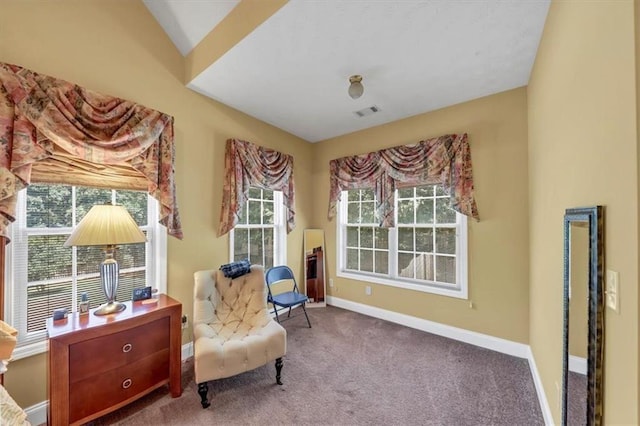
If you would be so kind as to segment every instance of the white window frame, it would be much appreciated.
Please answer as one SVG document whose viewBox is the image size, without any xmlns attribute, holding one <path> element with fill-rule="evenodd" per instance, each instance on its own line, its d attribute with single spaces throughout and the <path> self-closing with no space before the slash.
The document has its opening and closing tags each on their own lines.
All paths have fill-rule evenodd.
<svg viewBox="0 0 640 426">
<path fill-rule="evenodd" d="M 233 262 L 235 250 L 234 243 L 234 232 L 236 227 L 245 229 L 256 228 L 264 228 L 273 227 L 274 231 L 274 254 L 273 258 L 274 266 L 286 264 L 286 233 L 285 210 L 283 204 L 283 195 L 282 191 L 272 190 L 273 194 L 274 210 L 274 225 L 254 224 L 249 225 L 243 224 L 237 224 L 229 233 L 229 262 Z M 246 215 L 248 206 L 248 199 L 243 208 Z M 255 187 L 258 189 L 267 190 L 267 189 Z"/>
<path fill-rule="evenodd" d="M 26 311 L 26 293 L 24 285 L 27 281 L 27 269 L 25 264 L 14 267 L 16 260 L 21 258 L 26 261 L 27 256 L 18 256 L 19 251 L 27 249 L 28 235 L 39 232 L 38 228 L 27 229 L 26 222 L 27 189 L 17 192 L 16 219 L 9 227 L 9 235 L 12 242 L 6 246 L 5 257 L 5 316 L 12 326 L 18 330 L 18 341 L 11 359 L 16 360 L 43 353 L 48 351 L 47 330 L 26 333 L 27 320 L 27 316 L 19 314 Z M 156 289 L 160 293 L 166 293 L 167 287 L 167 239 L 166 228 L 158 223 L 159 211 L 159 202 L 154 198 L 148 195 L 147 209 L 148 225 L 140 227 L 146 234 L 147 238 L 146 247 L 146 265 L 152 265 L 146 269 L 146 284 Z M 72 301 L 73 312 L 77 311 L 78 303 L 74 279 L 73 289 L 74 297 Z M 46 234 L 69 234 L 71 228 L 60 228 Z"/>
<path fill-rule="evenodd" d="M 368 272 L 358 272 L 346 269 L 346 249 L 347 245 L 346 234 L 346 225 L 348 198 L 347 191 L 342 191 L 340 200 L 338 204 L 338 214 L 336 222 L 336 231 L 338 247 L 336 251 L 337 276 L 344 278 L 394 287 L 463 299 L 468 299 L 468 268 L 467 217 L 456 212 L 456 274 L 457 282 L 455 286 L 443 286 L 433 282 L 406 278 L 398 276 L 397 253 L 397 227 L 389 228 L 388 242 L 389 274 L 383 274 Z M 397 215 L 397 189 L 396 191 L 396 217 Z"/>
</svg>

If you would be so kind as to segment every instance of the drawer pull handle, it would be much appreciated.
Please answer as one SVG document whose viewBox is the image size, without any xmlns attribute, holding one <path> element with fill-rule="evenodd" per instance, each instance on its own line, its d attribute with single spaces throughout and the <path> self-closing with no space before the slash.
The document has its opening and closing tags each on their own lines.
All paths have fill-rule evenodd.
<svg viewBox="0 0 640 426">
<path fill-rule="evenodd" d="M 132 385 L 132 381 L 131 379 L 127 379 L 123 381 L 122 386 L 123 389 L 127 389 Z"/>
<path fill-rule="evenodd" d="M 132 344 L 128 343 L 122 347 L 122 349 L 123 353 L 127 353 L 131 351 L 132 349 Z"/>
</svg>

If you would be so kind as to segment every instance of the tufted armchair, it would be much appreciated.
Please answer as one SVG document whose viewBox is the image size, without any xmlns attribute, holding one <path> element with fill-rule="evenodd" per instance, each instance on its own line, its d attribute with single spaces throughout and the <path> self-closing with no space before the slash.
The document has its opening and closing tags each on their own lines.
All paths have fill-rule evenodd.
<svg viewBox="0 0 640 426">
<path fill-rule="evenodd" d="M 208 388 L 207 381 L 228 377 L 254 369 L 274 360 L 276 368 L 276 382 L 281 385 L 282 358 L 286 352 L 286 330 L 271 318 L 267 310 L 267 289 L 262 266 L 252 265 L 249 273 L 234 279 L 228 278 L 219 270 L 206 270 L 195 272 L 194 305 L 193 323 L 194 331 L 194 359 L 195 379 L 203 408 L 207 408 L 210 404 L 207 398 Z"/>
</svg>

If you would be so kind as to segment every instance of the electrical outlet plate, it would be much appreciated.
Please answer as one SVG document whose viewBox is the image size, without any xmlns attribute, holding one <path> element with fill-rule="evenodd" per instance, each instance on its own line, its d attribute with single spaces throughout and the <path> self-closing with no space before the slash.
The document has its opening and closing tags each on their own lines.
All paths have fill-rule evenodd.
<svg viewBox="0 0 640 426">
<path fill-rule="evenodd" d="M 181 319 L 181 323 L 182 329 L 186 329 L 188 326 L 188 319 L 187 315 L 183 315 Z"/>
<path fill-rule="evenodd" d="M 617 313 L 619 313 L 619 276 L 618 272 L 610 270 L 606 270 L 606 289 L 605 294 L 607 307 L 611 309 Z"/>
</svg>

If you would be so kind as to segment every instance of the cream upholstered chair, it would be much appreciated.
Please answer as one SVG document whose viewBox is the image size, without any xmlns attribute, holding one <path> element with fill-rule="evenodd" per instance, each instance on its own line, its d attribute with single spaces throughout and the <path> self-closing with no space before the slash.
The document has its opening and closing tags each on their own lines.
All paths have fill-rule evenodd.
<svg viewBox="0 0 640 426">
<path fill-rule="evenodd" d="M 226 278 L 221 270 L 204 270 L 195 273 L 194 304 L 193 326 L 194 330 L 194 359 L 195 379 L 203 408 L 207 408 L 210 404 L 207 398 L 208 388 L 208 381 L 228 377 L 254 369 L 274 360 L 276 368 L 276 382 L 281 385 L 282 358 L 286 352 L 286 330 L 270 317 L 267 310 L 267 291 L 263 266 L 253 265 L 248 273 L 234 279 Z"/>
</svg>

